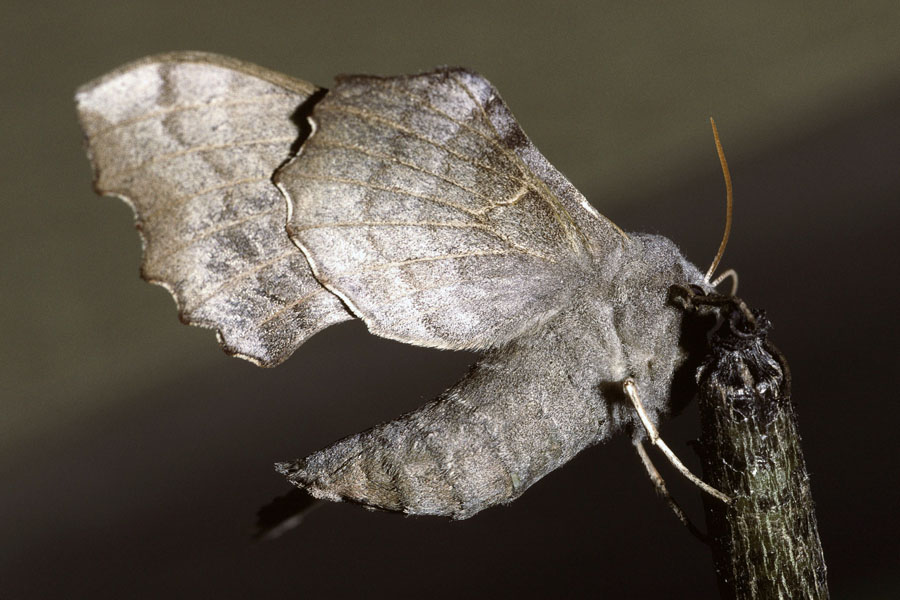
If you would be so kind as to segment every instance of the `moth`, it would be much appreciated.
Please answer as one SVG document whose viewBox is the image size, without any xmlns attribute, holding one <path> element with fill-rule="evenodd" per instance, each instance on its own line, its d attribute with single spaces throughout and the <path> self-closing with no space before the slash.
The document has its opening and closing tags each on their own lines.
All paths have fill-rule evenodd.
<svg viewBox="0 0 900 600">
<path fill-rule="evenodd" d="M 509 502 L 585 448 L 626 429 L 640 442 L 670 410 L 669 393 L 674 371 L 686 357 L 679 344 L 681 312 L 666 302 L 672 284 L 711 290 L 709 280 L 664 236 L 624 232 L 601 214 L 534 147 L 492 85 L 480 75 L 462 68 L 443 68 L 410 77 L 341 76 L 330 90 L 229 57 L 186 51 L 149 57 L 122 67 L 80 88 L 75 99 L 98 194 L 118 196 L 132 206 L 143 243 L 142 277 L 171 291 L 183 323 L 215 329 L 224 351 L 268 368 L 284 361 L 309 337 L 333 324 L 360 318 L 373 334 L 419 346 L 483 351 L 483 356 L 460 382 L 420 409 L 337 442 L 305 458 L 276 464 L 277 471 L 314 496 L 406 513 L 466 518 L 488 507 Z"/>
</svg>

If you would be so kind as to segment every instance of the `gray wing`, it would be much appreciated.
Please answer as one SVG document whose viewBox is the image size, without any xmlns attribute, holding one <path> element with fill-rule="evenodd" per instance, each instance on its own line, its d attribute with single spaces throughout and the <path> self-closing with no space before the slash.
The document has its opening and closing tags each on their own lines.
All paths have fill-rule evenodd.
<svg viewBox="0 0 900 600">
<path fill-rule="evenodd" d="M 573 289 L 597 260 L 618 248 L 625 235 L 591 208 L 581 195 L 535 150 L 493 87 L 482 77 L 461 69 L 443 69 L 422 75 L 385 78 L 362 76 L 343 77 L 312 112 L 313 131 L 296 158 L 281 169 L 274 180 L 289 199 L 288 232 L 305 253 L 319 282 L 339 296 L 378 335 L 414 344 L 445 348 L 484 348 L 501 345 L 547 319 L 564 306 Z"/>
<path fill-rule="evenodd" d="M 440 515 L 463 519 L 491 506 L 511 502 L 541 478 L 563 464 L 587 446 L 607 438 L 621 424 L 596 385 L 599 380 L 609 380 L 616 376 L 617 363 L 595 359 L 608 354 L 617 337 L 611 326 L 589 335 L 578 335 L 587 326 L 612 325 L 612 309 L 608 308 L 586 319 L 575 311 L 562 312 L 539 331 L 519 338 L 501 348 L 487 353 L 464 379 L 435 400 L 397 419 L 344 439 L 303 459 L 276 464 L 276 469 L 297 486 L 308 490 L 315 497 L 336 501 L 347 500 L 382 509 L 424 515 Z"/>
<path fill-rule="evenodd" d="M 267 367 L 284 361 L 304 340 L 328 325 L 352 318 L 339 299 L 316 282 L 302 253 L 291 243 L 284 230 L 287 209 L 283 198 L 270 179 L 275 169 L 287 159 L 300 132 L 291 117 L 317 89 L 311 84 L 226 57 L 201 53 L 176 53 L 151 57 L 135 62 L 81 88 L 75 98 L 95 176 L 97 193 L 119 196 L 133 207 L 144 247 L 142 277 L 167 288 L 176 299 L 181 319 L 187 323 L 216 329 L 224 350 Z"/>
</svg>

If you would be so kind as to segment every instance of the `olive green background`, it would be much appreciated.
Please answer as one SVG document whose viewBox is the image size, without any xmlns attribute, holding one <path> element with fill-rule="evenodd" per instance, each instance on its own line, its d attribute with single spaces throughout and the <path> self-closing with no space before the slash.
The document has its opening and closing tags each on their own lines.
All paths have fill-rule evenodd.
<svg viewBox="0 0 900 600">
<path fill-rule="evenodd" d="M 657 499 L 625 439 L 590 450 L 510 505 L 458 523 L 366 512 L 348 505 L 327 505 L 278 541 L 253 545 L 248 538 L 256 509 L 287 489 L 270 464 L 301 455 L 420 404 L 460 377 L 473 355 L 415 349 L 369 336 L 358 322 L 338 326 L 316 336 L 282 367 L 264 371 L 219 352 L 212 332 L 181 326 L 167 292 L 138 280 L 140 246 L 128 207 L 116 199 L 94 197 L 72 100 L 75 87 L 127 61 L 162 51 L 193 49 L 224 53 L 327 86 L 337 72 L 408 73 L 446 64 L 472 67 L 493 81 L 536 145 L 599 209 L 627 230 L 655 231 L 675 239 L 690 258 L 705 268 L 718 245 L 723 219 L 723 189 L 707 117 L 716 117 L 736 184 L 735 230 L 724 263 L 741 272 L 741 296 L 766 310 L 776 327 L 772 337 L 789 358 L 834 597 L 881 598 L 899 595 L 900 526 L 894 516 L 897 494 L 897 225 L 900 212 L 900 7 L 897 2 L 740 3 L 510 2 L 224 2 L 6 2 L 0 24 L 0 341 L 0 598 L 314 597 L 589 596 L 715 597 L 715 581 L 707 550 L 687 534 Z M 691 464 L 697 415 L 690 410 L 663 427 L 663 434 Z M 663 469 L 672 486 L 699 519 L 697 492 Z"/>
</svg>

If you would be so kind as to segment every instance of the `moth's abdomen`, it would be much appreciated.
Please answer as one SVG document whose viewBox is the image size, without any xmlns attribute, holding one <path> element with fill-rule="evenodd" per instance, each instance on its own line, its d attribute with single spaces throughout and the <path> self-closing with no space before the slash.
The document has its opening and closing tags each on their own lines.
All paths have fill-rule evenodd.
<svg viewBox="0 0 900 600">
<path fill-rule="evenodd" d="M 463 381 L 433 402 L 398 419 L 347 438 L 305 459 L 277 465 L 279 471 L 318 498 L 358 502 L 367 506 L 413 514 L 442 515 L 462 520 L 492 505 L 510 502 L 536 481 L 609 432 L 604 402 L 598 396 L 577 388 L 567 379 L 556 381 L 551 371 L 541 381 L 513 376 L 528 358 L 495 356 L 484 359 Z M 539 394 L 531 386 L 541 386 Z"/>
</svg>

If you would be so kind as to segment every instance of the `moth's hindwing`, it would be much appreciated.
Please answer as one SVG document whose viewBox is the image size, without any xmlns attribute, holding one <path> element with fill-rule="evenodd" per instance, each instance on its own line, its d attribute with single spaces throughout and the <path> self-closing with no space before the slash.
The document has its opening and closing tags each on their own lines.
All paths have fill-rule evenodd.
<svg viewBox="0 0 900 600">
<path fill-rule="evenodd" d="M 145 58 L 80 88 L 75 99 L 95 173 L 97 192 L 121 197 L 133 207 L 144 244 L 142 277 L 167 288 L 175 297 L 183 322 L 217 329 L 224 349 L 267 367 L 283 361 L 308 337 L 328 325 L 351 318 L 339 299 L 317 284 L 302 253 L 291 243 L 284 230 L 287 210 L 283 198 L 270 179 L 276 168 L 288 158 L 299 131 L 291 116 L 317 89 L 311 84 L 225 57 L 200 53 L 178 53 Z"/>
</svg>

